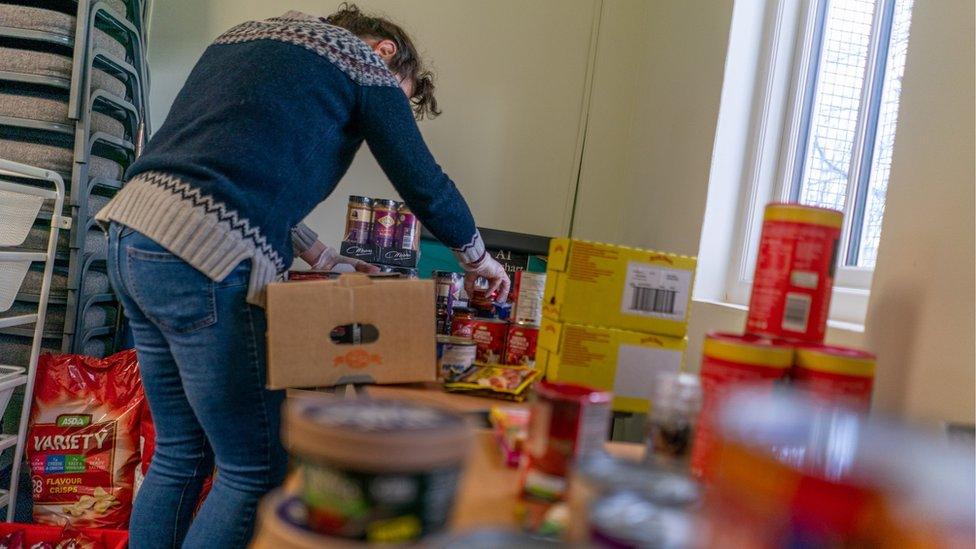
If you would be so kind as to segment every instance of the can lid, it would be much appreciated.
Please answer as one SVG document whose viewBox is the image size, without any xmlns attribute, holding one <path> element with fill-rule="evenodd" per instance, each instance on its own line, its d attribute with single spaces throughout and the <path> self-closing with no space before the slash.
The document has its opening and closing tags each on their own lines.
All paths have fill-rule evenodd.
<svg viewBox="0 0 976 549">
<path fill-rule="evenodd" d="M 841 228 L 843 224 L 843 212 L 826 208 L 790 203 L 770 203 L 765 207 L 764 220 L 780 221 L 828 226 L 834 228 Z"/>
<path fill-rule="evenodd" d="M 258 526 L 252 547 L 256 549 L 276 549 L 285 547 L 297 549 L 316 549 L 324 546 L 346 548 L 367 547 L 366 543 L 325 536 L 312 531 L 307 526 L 307 508 L 298 496 L 286 492 L 282 489 L 278 489 L 265 496 L 260 505 Z"/>
<path fill-rule="evenodd" d="M 287 403 L 284 437 L 287 446 L 296 454 L 313 461 L 317 459 L 350 465 L 363 470 L 376 471 L 415 471 L 428 470 L 458 462 L 466 455 L 473 434 L 462 417 L 439 409 L 390 400 L 300 399 Z"/>
<path fill-rule="evenodd" d="M 535 389 L 536 395 L 552 400 L 579 402 L 584 402 L 594 404 L 609 404 L 611 400 L 611 396 L 609 392 L 602 390 L 576 384 L 561 382 L 544 381 L 537 383 Z"/>
<path fill-rule="evenodd" d="M 862 377 L 874 377 L 876 358 L 874 354 L 865 351 L 837 346 L 817 345 L 805 345 L 797 348 L 796 353 L 796 363 L 798 367 L 814 371 Z"/>
<path fill-rule="evenodd" d="M 349 195 L 349 201 L 358 203 L 367 204 L 372 204 L 372 199 L 368 197 L 353 195 Z"/>
<path fill-rule="evenodd" d="M 714 332 L 706 335 L 703 348 L 703 354 L 708 357 L 721 360 L 758 366 L 781 368 L 788 368 L 792 365 L 794 353 L 792 347 L 750 334 L 743 335 Z"/>
</svg>

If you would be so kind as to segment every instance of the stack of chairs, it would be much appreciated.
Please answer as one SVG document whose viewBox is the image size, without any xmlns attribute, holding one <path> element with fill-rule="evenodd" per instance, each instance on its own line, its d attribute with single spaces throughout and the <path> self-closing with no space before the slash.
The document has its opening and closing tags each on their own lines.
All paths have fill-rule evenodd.
<svg viewBox="0 0 976 549">
<path fill-rule="evenodd" d="M 121 188 L 124 171 L 133 162 L 147 132 L 148 74 L 145 61 L 144 0 L 0 0 L 0 158 L 57 172 L 64 178 L 68 193 L 67 209 L 72 221 L 70 231 L 63 231 L 59 242 L 42 349 L 104 357 L 119 348 L 121 316 L 118 303 L 110 290 L 106 269 L 107 239 L 92 217 Z M 29 327 L 0 329 L 0 363 L 23 364 L 28 359 L 33 328 Z M 42 278 L 40 265 L 29 272 L 10 312 L 16 314 L 36 307 Z M 47 242 L 50 212 L 44 212 L 21 247 L 22 251 L 43 250 Z"/>
<path fill-rule="evenodd" d="M 43 261 L 32 263 L 9 308 L 0 313 L 0 365 L 30 369 L 33 344 L 40 338 L 40 352 L 62 352 L 104 357 L 120 349 L 123 341 L 121 308 L 110 287 L 106 269 L 107 237 L 92 218 L 122 187 L 125 170 L 133 163 L 150 131 L 147 102 L 149 81 L 145 53 L 147 0 L 0 0 L 0 159 L 55 173 L 65 182 L 64 230 L 59 231 L 48 291 L 47 311 L 39 331 L 34 324 L 15 325 L 2 319 L 27 315 L 39 308 L 45 278 Z M 45 252 L 52 229 L 52 221 L 61 218 L 47 200 L 22 243 L 13 249 L 18 252 Z M 19 387 L 2 418 L 2 433 L 19 433 L 24 388 Z M 0 485 L 18 481 L 29 484 L 29 474 L 12 479 L 13 447 L 0 454 Z M 30 520 L 29 489 L 17 492 L 17 520 Z M 39 179 L 5 175 L 7 182 L 38 187 Z"/>
</svg>

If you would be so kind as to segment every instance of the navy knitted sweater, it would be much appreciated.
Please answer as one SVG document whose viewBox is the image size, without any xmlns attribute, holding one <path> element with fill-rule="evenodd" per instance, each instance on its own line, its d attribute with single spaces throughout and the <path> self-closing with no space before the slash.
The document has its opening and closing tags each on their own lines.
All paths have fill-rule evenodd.
<svg viewBox="0 0 976 549">
<path fill-rule="evenodd" d="M 252 301 L 261 302 L 260 290 L 291 265 L 293 239 L 301 250 L 316 239 L 307 229 L 292 233 L 306 215 L 334 190 L 364 140 L 399 194 L 434 236 L 453 249 L 463 263 L 476 262 L 485 252 L 468 207 L 452 182 L 431 155 L 414 120 L 409 101 L 382 60 L 365 43 L 347 31 L 310 16 L 291 12 L 282 17 L 239 25 L 221 36 L 205 51 L 174 102 L 167 119 L 127 174 L 129 183 L 98 216 L 101 221 L 113 220 L 139 230 L 216 280 L 222 279 L 242 260 L 252 258 Z"/>
</svg>

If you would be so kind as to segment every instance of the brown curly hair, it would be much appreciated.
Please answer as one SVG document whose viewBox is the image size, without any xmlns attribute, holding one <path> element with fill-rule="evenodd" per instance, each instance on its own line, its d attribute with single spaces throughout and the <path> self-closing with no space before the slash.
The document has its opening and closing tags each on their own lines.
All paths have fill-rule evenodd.
<svg viewBox="0 0 976 549">
<path fill-rule="evenodd" d="M 384 18 L 364 14 L 357 5 L 344 2 L 338 6 L 337 11 L 325 18 L 329 24 L 344 28 L 360 38 L 370 38 L 378 40 L 392 40 L 398 48 L 388 63 L 389 70 L 400 77 L 413 80 L 413 94 L 410 100 L 416 119 L 433 118 L 441 114 L 434 93 L 433 73 L 424 67 L 417 50 L 411 39 L 400 26 Z"/>
</svg>

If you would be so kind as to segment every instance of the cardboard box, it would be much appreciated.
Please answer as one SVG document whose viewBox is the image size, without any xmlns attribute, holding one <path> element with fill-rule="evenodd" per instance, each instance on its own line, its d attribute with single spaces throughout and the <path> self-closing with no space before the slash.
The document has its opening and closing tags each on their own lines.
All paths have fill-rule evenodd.
<svg viewBox="0 0 976 549">
<path fill-rule="evenodd" d="M 436 377 L 434 287 L 432 280 L 421 280 L 372 278 L 359 274 L 345 274 L 337 279 L 275 283 L 267 287 L 268 349 L 268 386 L 273 389 L 327 386 L 352 382 L 395 383 L 434 381 Z M 331 335 L 333 329 L 352 324 L 373 325 L 379 333 L 374 342 L 357 344 L 333 342 Z"/>
<path fill-rule="evenodd" d="M 696 261 L 693 257 L 564 238 L 551 240 L 543 314 L 558 321 L 600 326 L 679 337 L 686 335 Z"/>
<path fill-rule="evenodd" d="M 649 409 L 649 398 L 654 376 L 662 372 L 676 372 L 681 370 L 687 343 L 685 339 L 614 329 L 559 322 L 545 318 L 540 331 L 536 367 L 545 369 L 547 379 L 581 384 L 614 392 L 613 410 L 625 412 L 646 413 Z"/>
</svg>

